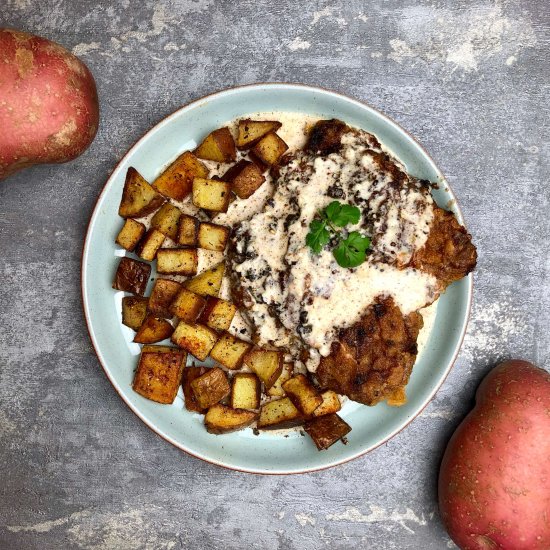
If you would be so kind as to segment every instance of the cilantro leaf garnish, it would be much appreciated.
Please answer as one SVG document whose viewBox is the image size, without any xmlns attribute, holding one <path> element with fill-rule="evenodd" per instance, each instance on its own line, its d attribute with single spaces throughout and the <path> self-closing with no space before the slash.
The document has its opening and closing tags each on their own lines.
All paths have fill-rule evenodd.
<svg viewBox="0 0 550 550">
<path fill-rule="evenodd" d="M 329 242 L 330 238 L 330 234 L 326 226 L 326 222 L 324 219 L 323 221 L 314 219 L 310 224 L 309 228 L 310 230 L 306 237 L 306 244 L 312 249 L 315 254 L 319 254 L 324 246 Z"/>
<path fill-rule="evenodd" d="M 332 201 L 325 209 L 325 214 L 328 220 L 334 225 L 338 227 L 344 227 L 349 224 L 357 224 L 360 219 L 361 213 L 359 208 L 348 204 L 342 204 L 338 201 Z"/>
<path fill-rule="evenodd" d="M 333 250 L 333 254 L 338 264 L 342 267 L 350 268 L 357 267 L 365 261 L 366 257 L 366 251 L 369 247 L 371 242 L 369 237 L 361 235 L 358 231 L 352 231 L 346 239 L 341 240 L 337 247 Z"/>
</svg>

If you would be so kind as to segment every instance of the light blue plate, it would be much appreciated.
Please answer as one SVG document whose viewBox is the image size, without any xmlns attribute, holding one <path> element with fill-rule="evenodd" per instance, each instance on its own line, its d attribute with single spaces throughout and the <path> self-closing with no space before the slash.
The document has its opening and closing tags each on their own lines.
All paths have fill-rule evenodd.
<svg viewBox="0 0 550 550">
<path fill-rule="evenodd" d="M 334 117 L 373 133 L 402 160 L 412 175 L 433 181 L 444 182 L 442 174 L 433 161 L 417 142 L 395 123 L 371 107 L 350 98 L 326 90 L 292 84 L 259 84 L 226 90 L 192 102 L 161 121 L 134 145 L 117 166 L 102 191 L 91 218 L 83 251 L 82 282 L 84 311 L 92 341 L 100 361 L 113 386 L 136 415 L 166 440 L 194 456 L 219 465 L 248 472 L 276 474 L 306 472 L 337 465 L 362 455 L 386 441 L 406 426 L 430 401 L 452 367 L 465 331 L 471 302 L 472 280 L 470 276 L 451 286 L 439 301 L 434 328 L 426 347 L 418 360 L 407 388 L 408 403 L 399 409 L 380 404 L 372 408 L 347 401 L 340 414 L 352 426 L 347 445 L 339 443 L 320 453 L 309 438 L 292 431 L 287 437 L 280 434 L 264 432 L 257 436 L 249 430 L 219 436 L 208 434 L 203 425 L 203 417 L 186 411 L 180 393 L 172 406 L 156 404 L 133 392 L 131 385 L 140 347 L 132 342 L 133 331 L 122 325 L 120 314 L 122 293 L 113 291 L 111 285 L 117 263 L 123 252 L 113 243 L 122 223 L 117 213 L 127 168 L 134 165 L 150 182 L 179 153 L 195 146 L 197 140 L 230 119 L 261 111 L 294 111 L 326 118 Z M 448 186 L 444 184 L 433 194 L 441 206 L 457 204 Z"/>
</svg>

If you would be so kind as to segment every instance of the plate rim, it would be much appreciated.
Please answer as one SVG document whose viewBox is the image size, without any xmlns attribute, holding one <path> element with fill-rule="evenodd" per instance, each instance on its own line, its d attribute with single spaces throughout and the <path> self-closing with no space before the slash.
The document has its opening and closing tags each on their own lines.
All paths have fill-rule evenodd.
<svg viewBox="0 0 550 550">
<path fill-rule="evenodd" d="M 90 232 L 98 216 L 100 204 L 115 173 L 130 155 L 151 132 L 167 124 L 182 111 L 196 104 L 207 101 L 212 98 L 241 90 L 266 88 L 264 87 L 299 89 L 328 94 L 355 104 L 364 109 L 371 110 L 399 131 L 405 134 L 423 153 L 432 164 L 445 183 L 451 195 L 456 198 L 454 191 L 435 161 L 419 141 L 403 127 L 389 116 L 366 102 L 343 93 L 324 87 L 291 82 L 261 82 L 233 86 L 203 95 L 187 102 L 161 119 L 136 140 L 125 152 L 109 174 L 95 201 L 86 229 L 81 255 L 81 304 L 89 337 L 96 356 L 107 378 L 119 396 L 129 409 L 152 431 L 166 441 L 187 454 L 208 463 L 234 471 L 259 475 L 281 475 L 302 474 L 325 470 L 344 464 L 361 457 L 381 446 L 409 426 L 425 409 L 445 382 L 453 368 L 463 343 L 471 315 L 473 296 L 473 274 L 469 273 L 465 278 L 467 282 L 467 291 L 466 314 L 461 324 L 460 335 L 452 356 L 442 378 L 425 399 L 423 405 L 404 423 L 390 433 L 386 437 L 349 457 L 335 460 L 327 464 L 294 470 L 284 469 L 267 471 L 260 468 L 240 468 L 209 457 L 198 454 L 164 433 L 135 406 L 127 400 L 120 390 L 119 385 L 111 374 L 96 343 L 96 338 L 91 322 L 86 291 L 87 278 L 86 261 L 89 252 Z M 456 199 L 453 206 L 459 219 L 467 229 L 459 203 Z"/>
</svg>

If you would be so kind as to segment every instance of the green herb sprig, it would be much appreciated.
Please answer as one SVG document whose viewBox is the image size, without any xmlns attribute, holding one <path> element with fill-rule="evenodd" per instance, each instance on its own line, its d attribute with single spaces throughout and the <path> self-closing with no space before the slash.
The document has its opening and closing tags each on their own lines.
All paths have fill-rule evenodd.
<svg viewBox="0 0 550 550">
<path fill-rule="evenodd" d="M 343 232 L 338 228 L 344 228 L 349 224 L 357 224 L 361 216 L 360 208 L 347 204 L 343 204 L 338 201 L 333 201 L 323 210 L 318 213 L 319 219 L 312 220 L 309 227 L 310 231 L 306 236 L 306 244 L 316 254 L 320 254 L 321 250 L 328 244 L 333 236 L 338 238 L 338 244 L 332 251 L 337 262 L 341 267 L 348 268 L 357 267 L 365 261 L 367 251 L 371 243 L 370 238 L 356 231 L 349 232 L 345 238 Z"/>
</svg>

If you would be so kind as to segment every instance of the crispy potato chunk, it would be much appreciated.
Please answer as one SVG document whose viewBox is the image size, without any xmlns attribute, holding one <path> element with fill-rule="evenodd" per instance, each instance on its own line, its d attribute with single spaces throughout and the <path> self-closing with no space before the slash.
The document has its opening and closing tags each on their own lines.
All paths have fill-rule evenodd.
<svg viewBox="0 0 550 550">
<path fill-rule="evenodd" d="M 211 296 L 218 297 L 221 286 L 225 269 L 225 264 L 222 262 L 212 268 L 207 270 L 191 279 L 184 282 L 184 286 L 189 290 L 203 296 Z"/>
<path fill-rule="evenodd" d="M 243 159 L 238 162 L 225 173 L 221 180 L 230 182 L 232 191 L 241 199 L 249 198 L 265 181 L 265 177 L 261 168 L 255 163 Z"/>
<path fill-rule="evenodd" d="M 171 313 L 188 323 L 194 323 L 198 318 L 206 304 L 205 298 L 187 289 L 182 288 L 172 303 L 170 309 Z"/>
<path fill-rule="evenodd" d="M 331 390 L 325 390 L 321 395 L 323 402 L 314 410 L 313 415 L 315 417 L 321 416 L 338 412 L 341 408 L 341 403 L 337 393 Z"/>
<path fill-rule="evenodd" d="M 226 212 L 230 203 L 231 193 L 231 187 L 229 183 L 219 180 L 199 178 L 193 180 L 192 198 L 193 204 L 198 207 L 207 210 L 217 212 Z"/>
<path fill-rule="evenodd" d="M 165 239 L 164 234 L 155 229 L 151 228 L 145 235 L 137 247 L 136 254 L 143 259 L 147 261 L 153 261 L 158 251 L 162 245 Z"/>
<path fill-rule="evenodd" d="M 163 353 L 180 352 L 182 351 L 178 348 L 172 346 L 154 345 L 146 344 L 142 346 L 142 353 L 148 352 Z"/>
<path fill-rule="evenodd" d="M 137 343 L 148 344 L 158 342 L 170 337 L 174 330 L 171 324 L 166 320 L 152 315 L 148 315 L 139 329 L 136 334 L 133 341 Z"/>
<path fill-rule="evenodd" d="M 182 288 L 181 284 L 173 280 L 159 278 L 155 281 L 149 301 L 149 311 L 154 315 L 158 317 L 169 318 L 173 317 L 170 307 L 176 296 Z"/>
<path fill-rule="evenodd" d="M 261 387 L 261 383 L 258 377 L 252 373 L 238 373 L 233 376 L 231 387 L 230 405 L 234 408 L 239 409 L 257 409 L 260 407 Z"/>
<path fill-rule="evenodd" d="M 203 249 L 223 252 L 225 249 L 229 238 L 230 232 L 229 228 L 221 225 L 204 222 L 200 224 L 198 235 L 198 246 Z"/>
<path fill-rule="evenodd" d="M 146 317 L 149 299 L 141 296 L 127 296 L 122 298 L 122 323 L 135 331 L 139 329 Z"/>
<path fill-rule="evenodd" d="M 319 450 L 323 450 L 328 449 L 334 443 L 342 438 L 351 431 L 351 427 L 335 413 L 314 418 L 305 423 L 304 429 L 310 436 Z"/>
<path fill-rule="evenodd" d="M 244 356 L 252 346 L 250 343 L 241 340 L 226 332 L 222 335 L 213 348 L 210 353 L 211 358 L 230 370 L 235 370 L 240 368 L 242 364 Z"/>
<path fill-rule="evenodd" d="M 182 214 L 180 209 L 167 202 L 156 212 L 151 220 L 151 227 L 159 231 L 172 240 L 175 241 L 177 237 L 178 231 L 179 220 Z"/>
<path fill-rule="evenodd" d="M 235 315 L 237 310 L 236 306 L 228 301 L 213 297 L 208 297 L 205 307 L 202 312 L 199 321 L 204 324 L 217 331 L 223 331 L 228 330 Z"/>
<path fill-rule="evenodd" d="M 196 249 L 176 249 L 164 248 L 157 251 L 157 272 L 165 274 L 192 275 L 196 274 L 198 265 L 198 257 Z"/>
<path fill-rule="evenodd" d="M 295 426 L 303 423 L 303 416 L 288 397 L 271 401 L 262 405 L 258 422 L 258 429 L 280 429 Z"/>
<path fill-rule="evenodd" d="M 191 386 L 197 403 L 201 408 L 208 408 L 214 405 L 229 395 L 230 391 L 230 386 L 226 373 L 221 369 L 217 367 L 206 370 L 208 371 L 203 374 L 191 382 Z"/>
<path fill-rule="evenodd" d="M 200 221 L 196 217 L 184 214 L 182 214 L 180 218 L 178 232 L 176 241 L 178 245 L 195 247 L 198 243 L 198 236 Z"/>
<path fill-rule="evenodd" d="M 257 143 L 252 150 L 255 156 L 267 165 L 272 166 L 277 163 L 280 158 L 288 148 L 287 144 L 274 132 L 270 132 Z"/>
<path fill-rule="evenodd" d="M 166 352 L 146 352 L 142 351 L 136 372 L 134 377 L 133 386 L 134 391 L 146 398 L 159 403 L 170 404 L 174 402 L 181 380 L 182 374 L 186 361 L 186 352 L 174 349 L 174 351 Z"/>
<path fill-rule="evenodd" d="M 112 288 L 116 290 L 121 290 L 143 296 L 145 292 L 150 274 L 151 270 L 151 265 L 127 257 L 123 257 L 120 261 L 116 273 Z"/>
<path fill-rule="evenodd" d="M 244 364 L 257 374 L 257 375 L 264 384 L 265 388 L 268 389 L 273 385 L 281 373 L 283 364 L 283 354 L 278 351 L 259 349 L 251 349 L 244 357 Z"/>
<path fill-rule="evenodd" d="M 279 376 L 272 386 L 266 391 L 267 395 L 274 397 L 282 397 L 287 396 L 282 386 L 285 382 L 291 378 L 293 374 L 294 368 L 293 364 L 285 363 Z"/>
<path fill-rule="evenodd" d="M 235 144 L 231 133 L 227 127 L 223 127 L 210 133 L 204 140 L 195 150 L 195 154 L 198 158 L 220 162 L 228 162 L 235 161 L 236 157 L 236 153 Z"/>
<path fill-rule="evenodd" d="M 323 400 L 318 391 L 304 374 L 297 374 L 285 382 L 282 386 L 287 395 L 298 409 L 306 416 L 310 416 L 314 411 L 318 407 L 322 404 Z"/>
<path fill-rule="evenodd" d="M 122 228 L 116 238 L 115 242 L 125 249 L 130 252 L 134 250 L 140 240 L 145 232 L 145 226 L 142 224 L 130 218 L 126 219 Z"/>
<path fill-rule="evenodd" d="M 239 430 L 252 424 L 257 418 L 257 413 L 248 410 L 236 409 L 220 404 L 216 404 L 209 409 L 205 416 L 204 422 L 207 432 L 214 434 L 223 434 Z"/>
<path fill-rule="evenodd" d="M 278 121 L 269 121 L 265 120 L 261 121 L 257 121 L 248 119 L 243 119 L 238 121 L 238 134 L 236 142 L 237 148 L 241 150 L 249 148 L 256 144 L 260 139 L 270 132 L 275 132 L 283 125 Z"/>
<path fill-rule="evenodd" d="M 197 324 L 192 325 L 180 320 L 172 336 L 172 340 L 175 344 L 184 349 L 193 355 L 198 359 L 202 361 L 206 359 L 217 340 L 217 334 L 211 329 L 205 326 Z"/>
<path fill-rule="evenodd" d="M 160 175 L 153 182 L 152 186 L 163 195 L 171 198 L 177 201 L 181 201 L 190 194 L 192 187 L 192 182 L 195 177 L 208 177 L 208 169 L 197 158 L 192 152 L 186 151 L 181 155 Z"/>
<path fill-rule="evenodd" d="M 130 167 L 127 172 L 121 201 L 118 212 L 121 217 L 125 218 L 145 216 L 156 210 L 164 203 L 166 199 L 154 190 L 135 168 Z"/>
<path fill-rule="evenodd" d="M 186 368 L 183 370 L 182 383 L 182 387 L 184 395 L 184 404 L 186 409 L 192 412 L 197 412 L 202 414 L 206 413 L 206 409 L 199 406 L 192 389 L 191 384 L 194 380 L 206 373 L 208 369 L 202 366 L 191 366 Z"/>
</svg>

